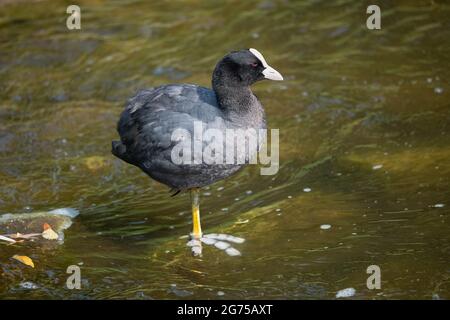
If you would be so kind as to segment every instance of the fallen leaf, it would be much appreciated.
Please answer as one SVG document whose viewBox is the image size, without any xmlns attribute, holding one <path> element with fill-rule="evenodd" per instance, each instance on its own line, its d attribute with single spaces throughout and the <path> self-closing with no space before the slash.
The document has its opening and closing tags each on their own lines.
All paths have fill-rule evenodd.
<svg viewBox="0 0 450 320">
<path fill-rule="evenodd" d="M 16 241 L 8 237 L 0 235 L 0 240 L 3 240 L 8 242 L 15 243 Z"/>
<path fill-rule="evenodd" d="M 59 235 L 50 227 L 46 229 L 42 232 L 42 237 L 48 240 L 55 240 L 59 238 Z"/>
<path fill-rule="evenodd" d="M 34 263 L 31 258 L 30 258 L 27 256 L 14 255 L 12 258 L 20 262 L 33 268 L 34 268 Z"/>
<path fill-rule="evenodd" d="M 15 239 L 28 239 L 39 236 L 42 234 L 40 233 L 33 233 L 27 234 L 15 233 L 17 234 L 12 234 L 6 235 L 7 237 Z"/>
</svg>

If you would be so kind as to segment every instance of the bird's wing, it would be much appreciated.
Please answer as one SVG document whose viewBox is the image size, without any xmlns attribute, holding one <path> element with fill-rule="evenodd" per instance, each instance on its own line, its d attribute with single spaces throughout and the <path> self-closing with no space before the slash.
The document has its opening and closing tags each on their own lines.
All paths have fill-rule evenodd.
<svg viewBox="0 0 450 320">
<path fill-rule="evenodd" d="M 177 142 L 172 140 L 172 135 L 176 129 L 183 129 L 187 131 L 193 136 L 194 126 L 194 121 L 199 121 L 220 128 L 225 128 L 221 113 L 214 92 L 209 89 L 193 85 L 167 85 L 152 89 L 139 91 L 136 95 L 129 100 L 118 124 L 118 131 L 120 135 L 122 144 L 126 147 L 126 156 L 130 162 L 139 166 L 146 171 L 156 168 L 160 171 L 173 173 L 186 172 L 186 169 L 171 162 L 171 150 Z"/>
</svg>

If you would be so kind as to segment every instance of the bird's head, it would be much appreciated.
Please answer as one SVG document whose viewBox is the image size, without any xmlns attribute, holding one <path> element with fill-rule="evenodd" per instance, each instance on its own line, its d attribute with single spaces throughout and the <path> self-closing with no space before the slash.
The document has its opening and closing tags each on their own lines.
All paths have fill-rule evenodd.
<svg viewBox="0 0 450 320">
<path fill-rule="evenodd" d="M 283 80 L 283 76 L 276 70 L 270 66 L 268 64 L 262 54 L 257 50 L 252 48 L 247 50 L 234 51 L 228 54 L 217 64 L 213 74 L 213 82 L 219 83 L 224 86 L 249 86 L 260 80 L 266 79 L 279 81 Z"/>
</svg>

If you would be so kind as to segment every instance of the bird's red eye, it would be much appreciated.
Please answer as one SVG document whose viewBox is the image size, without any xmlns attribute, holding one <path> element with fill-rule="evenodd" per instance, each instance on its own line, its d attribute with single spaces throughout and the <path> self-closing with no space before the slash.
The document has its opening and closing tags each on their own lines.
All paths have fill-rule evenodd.
<svg viewBox="0 0 450 320">
<path fill-rule="evenodd" d="M 251 65 L 250 63 L 251 67 L 255 68 L 259 65 L 256 63 L 251 63 Z"/>
</svg>

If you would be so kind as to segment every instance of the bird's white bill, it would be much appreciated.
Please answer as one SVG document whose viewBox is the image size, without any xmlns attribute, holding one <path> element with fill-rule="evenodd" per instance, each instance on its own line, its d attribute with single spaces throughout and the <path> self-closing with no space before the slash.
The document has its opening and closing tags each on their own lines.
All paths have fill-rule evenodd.
<svg viewBox="0 0 450 320">
<path fill-rule="evenodd" d="M 273 68 L 269 66 L 262 54 L 257 50 L 253 48 L 248 49 L 256 58 L 260 60 L 262 64 L 265 68 L 263 72 L 262 73 L 266 79 L 274 80 L 279 81 L 283 80 L 283 76 L 277 71 Z"/>
<path fill-rule="evenodd" d="M 283 80 L 283 76 L 276 70 L 273 68 L 269 66 L 267 66 L 262 72 L 266 80 L 267 79 L 272 80 L 279 81 Z"/>
</svg>

